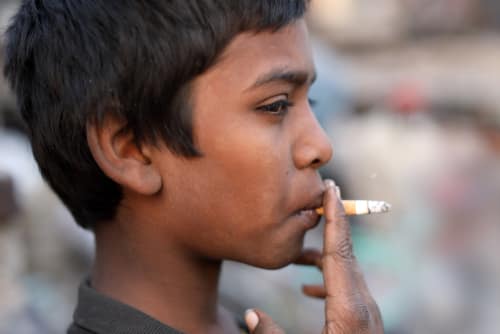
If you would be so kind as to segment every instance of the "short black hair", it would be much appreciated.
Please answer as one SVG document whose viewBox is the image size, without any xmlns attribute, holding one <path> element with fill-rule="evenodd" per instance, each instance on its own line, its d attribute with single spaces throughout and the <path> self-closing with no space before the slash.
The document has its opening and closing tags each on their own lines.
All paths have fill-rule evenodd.
<svg viewBox="0 0 500 334">
<path fill-rule="evenodd" d="M 6 33 L 6 58 L 4 72 L 16 94 L 19 108 L 28 128 L 34 155 L 43 176 L 69 209 L 80 226 L 91 228 L 98 222 L 112 219 L 123 196 L 121 187 L 105 175 L 96 164 L 87 145 L 86 128 L 88 122 L 101 120 L 107 112 L 123 119 L 137 140 L 137 144 L 164 141 L 169 149 L 177 154 L 194 158 L 200 154 L 194 145 L 189 104 L 189 82 L 213 64 L 230 41 L 238 34 L 245 31 L 277 30 L 303 16 L 307 6 L 307 0 L 24 0 Z"/>
</svg>

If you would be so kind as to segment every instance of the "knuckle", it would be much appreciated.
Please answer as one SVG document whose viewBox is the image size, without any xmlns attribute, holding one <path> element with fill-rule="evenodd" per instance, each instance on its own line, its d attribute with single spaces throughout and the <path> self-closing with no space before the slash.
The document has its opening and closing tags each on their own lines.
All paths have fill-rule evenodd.
<svg viewBox="0 0 500 334">
<path fill-rule="evenodd" d="M 367 332 L 370 328 L 371 318 L 369 308 L 367 305 L 360 303 L 354 303 L 350 305 L 345 311 L 344 318 L 344 323 L 345 327 L 350 328 L 350 329 L 360 333 Z"/>
<path fill-rule="evenodd" d="M 327 315 L 327 319 L 335 319 L 327 322 L 326 328 L 328 332 L 330 327 L 333 333 L 367 333 L 370 331 L 372 323 L 372 315 L 370 311 L 370 306 L 362 302 L 357 301 L 357 298 L 342 304 L 344 305 L 336 312 L 336 316 L 334 318 L 333 314 Z"/>
<path fill-rule="evenodd" d="M 345 237 L 347 238 L 342 239 L 337 245 L 335 249 L 335 256 L 340 259 L 350 261 L 354 259 L 353 246 L 352 241 L 349 237 Z"/>
<path fill-rule="evenodd" d="M 371 318 L 369 308 L 367 305 L 363 304 L 358 304 L 360 305 L 356 305 L 353 311 L 351 319 L 353 326 L 357 329 L 361 331 L 366 331 L 370 328 Z"/>
<path fill-rule="evenodd" d="M 352 241 L 348 236 L 337 243 L 333 248 L 326 252 L 325 252 L 323 257 L 320 261 L 319 267 L 320 269 L 324 268 L 326 264 L 330 261 L 340 264 L 345 264 L 351 267 L 356 263 L 356 258 L 353 249 L 353 245 Z M 352 268 L 353 270 L 356 268 Z"/>
</svg>

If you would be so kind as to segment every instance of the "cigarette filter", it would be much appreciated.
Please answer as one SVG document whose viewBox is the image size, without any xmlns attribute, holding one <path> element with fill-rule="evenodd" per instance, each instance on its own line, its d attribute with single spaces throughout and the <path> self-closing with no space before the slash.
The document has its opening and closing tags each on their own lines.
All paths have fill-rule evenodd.
<svg viewBox="0 0 500 334">
<path fill-rule="evenodd" d="M 370 214 L 377 213 L 384 213 L 390 211 L 391 206 L 389 203 L 382 201 L 360 200 L 341 200 L 344 207 L 345 212 L 347 216 L 360 215 Z M 324 208 L 320 207 L 315 210 L 318 215 L 324 215 Z"/>
</svg>

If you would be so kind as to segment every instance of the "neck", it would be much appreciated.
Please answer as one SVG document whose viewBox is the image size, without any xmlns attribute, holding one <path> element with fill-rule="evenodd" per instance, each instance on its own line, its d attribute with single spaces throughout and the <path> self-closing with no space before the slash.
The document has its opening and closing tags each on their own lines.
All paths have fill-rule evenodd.
<svg viewBox="0 0 500 334">
<path fill-rule="evenodd" d="M 197 333 L 223 332 L 220 312 L 218 310 L 218 284 L 221 268 L 221 261 L 211 261 L 195 256 L 173 242 L 167 243 L 162 236 L 148 234 L 138 229 L 132 230 L 135 223 L 122 223 L 114 221 L 99 227 L 96 231 L 96 259 L 92 275 L 92 285 L 96 290 L 133 307 L 147 314 L 161 322 L 184 332 Z"/>
</svg>

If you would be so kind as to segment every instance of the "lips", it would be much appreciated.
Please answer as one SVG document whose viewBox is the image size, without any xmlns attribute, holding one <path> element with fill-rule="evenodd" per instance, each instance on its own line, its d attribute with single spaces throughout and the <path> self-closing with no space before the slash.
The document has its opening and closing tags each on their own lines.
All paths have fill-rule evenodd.
<svg viewBox="0 0 500 334">
<path fill-rule="evenodd" d="M 301 210 L 294 214 L 292 217 L 300 222 L 307 229 L 311 229 L 315 227 L 319 222 L 321 218 L 316 212 L 317 211 L 310 209 L 306 209 L 308 210 Z"/>
<path fill-rule="evenodd" d="M 322 205 L 322 193 L 314 197 L 306 204 L 300 209 L 295 211 L 292 216 L 296 217 L 302 220 L 304 224 L 305 224 L 307 228 L 312 228 L 316 226 L 319 222 L 321 218 L 314 210 Z"/>
<path fill-rule="evenodd" d="M 294 212 L 294 215 L 298 215 L 309 214 L 311 211 L 314 212 L 316 208 L 321 207 L 323 202 L 322 195 L 321 193 L 320 195 L 316 196 L 311 200 L 305 206 L 298 210 Z"/>
</svg>

